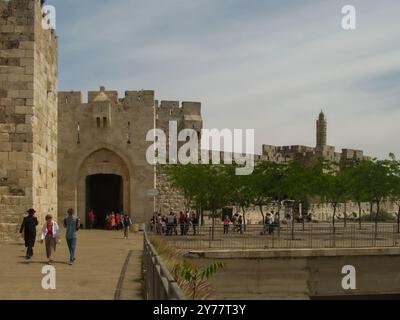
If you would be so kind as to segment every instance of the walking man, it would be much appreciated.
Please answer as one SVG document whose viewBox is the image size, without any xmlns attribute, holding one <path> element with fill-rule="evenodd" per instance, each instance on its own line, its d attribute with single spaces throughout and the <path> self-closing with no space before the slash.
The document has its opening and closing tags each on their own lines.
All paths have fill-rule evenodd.
<svg viewBox="0 0 400 320">
<path fill-rule="evenodd" d="M 66 239 L 69 250 L 70 256 L 69 265 L 71 265 L 76 261 L 75 254 L 77 244 L 78 232 L 80 226 L 80 222 L 79 218 L 75 215 L 73 209 L 69 209 L 67 218 L 64 219 L 64 226 L 66 229 Z"/>
<path fill-rule="evenodd" d="M 128 239 L 129 229 L 132 224 L 132 221 L 130 217 L 125 213 L 124 214 L 122 218 L 122 223 L 124 234 L 124 239 Z"/>
<path fill-rule="evenodd" d="M 36 236 L 36 226 L 38 225 L 38 221 L 36 217 L 35 216 L 36 210 L 32 209 L 27 210 L 28 216 L 24 218 L 20 229 L 20 234 L 24 233 L 24 236 L 25 246 L 27 249 L 26 255 L 26 259 L 31 259 L 33 255 L 33 248 L 35 244 Z"/>
</svg>

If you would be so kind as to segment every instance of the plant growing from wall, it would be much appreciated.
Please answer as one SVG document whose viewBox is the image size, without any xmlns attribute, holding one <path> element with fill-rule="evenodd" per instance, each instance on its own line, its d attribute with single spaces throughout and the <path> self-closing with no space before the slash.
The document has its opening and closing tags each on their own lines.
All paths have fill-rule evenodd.
<svg viewBox="0 0 400 320">
<path fill-rule="evenodd" d="M 209 265 L 204 267 L 200 267 L 185 261 L 184 263 L 176 267 L 175 272 L 176 277 L 180 278 L 184 281 L 185 289 L 187 289 L 183 291 L 189 291 L 192 299 L 195 300 L 198 298 L 198 292 L 207 285 L 206 281 L 216 274 L 220 270 L 224 268 L 224 263 L 220 262 L 215 262 Z"/>
</svg>

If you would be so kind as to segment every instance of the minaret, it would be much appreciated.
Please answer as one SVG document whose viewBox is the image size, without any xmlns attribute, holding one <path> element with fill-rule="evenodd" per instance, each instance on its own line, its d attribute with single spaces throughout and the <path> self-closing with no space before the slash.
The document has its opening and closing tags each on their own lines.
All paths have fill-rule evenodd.
<svg viewBox="0 0 400 320">
<path fill-rule="evenodd" d="M 321 114 L 320 112 L 319 117 L 316 123 L 317 125 L 317 134 L 316 132 L 317 140 L 317 146 L 316 144 L 317 149 L 323 149 L 323 147 L 327 145 L 327 121 L 324 114 L 322 110 L 321 109 Z"/>
</svg>

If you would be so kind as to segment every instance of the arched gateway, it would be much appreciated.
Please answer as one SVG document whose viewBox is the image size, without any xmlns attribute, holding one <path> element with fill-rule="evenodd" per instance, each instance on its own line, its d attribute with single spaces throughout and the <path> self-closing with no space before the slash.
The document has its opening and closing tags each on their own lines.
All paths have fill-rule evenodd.
<svg viewBox="0 0 400 320">
<path fill-rule="evenodd" d="M 108 212 L 121 212 L 125 211 L 130 214 L 131 209 L 130 184 L 131 181 L 129 169 L 123 159 L 113 151 L 103 148 L 92 153 L 84 160 L 79 169 L 77 184 L 77 211 L 80 215 L 81 220 L 86 225 L 88 221 L 88 211 L 93 210 L 96 217 L 96 222 L 95 226 L 102 228 L 105 226 L 105 217 Z"/>
</svg>

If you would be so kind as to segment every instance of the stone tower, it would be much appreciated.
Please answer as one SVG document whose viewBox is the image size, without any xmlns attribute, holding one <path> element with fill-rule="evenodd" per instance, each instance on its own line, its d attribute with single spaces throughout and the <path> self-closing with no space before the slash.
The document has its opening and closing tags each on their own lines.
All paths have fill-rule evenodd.
<svg viewBox="0 0 400 320">
<path fill-rule="evenodd" d="M 323 112 L 322 110 L 320 114 L 316 124 L 317 128 L 316 133 L 317 143 L 316 147 L 320 150 L 327 146 L 327 121 Z"/>
<path fill-rule="evenodd" d="M 12 0 L 8 1 L 0 1 L 0 146 L 0 237 L 5 239 L 15 235 L 18 227 L 27 209 L 32 207 L 36 209 L 40 222 L 44 221 L 44 216 L 49 213 L 56 215 L 57 205 L 57 48 L 57 39 L 54 31 L 42 27 L 42 10 L 43 0 Z"/>
</svg>

